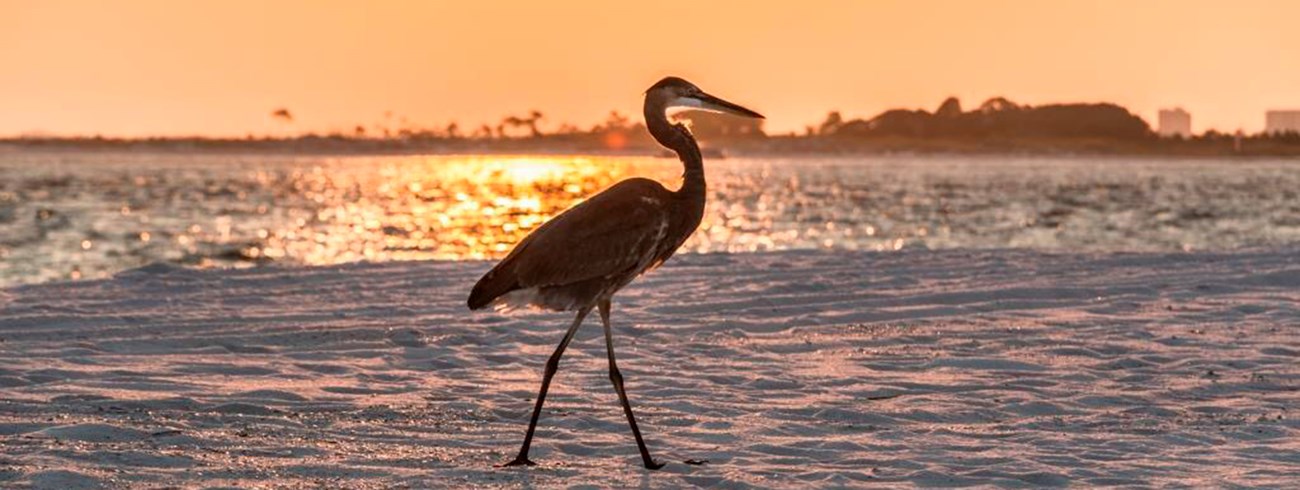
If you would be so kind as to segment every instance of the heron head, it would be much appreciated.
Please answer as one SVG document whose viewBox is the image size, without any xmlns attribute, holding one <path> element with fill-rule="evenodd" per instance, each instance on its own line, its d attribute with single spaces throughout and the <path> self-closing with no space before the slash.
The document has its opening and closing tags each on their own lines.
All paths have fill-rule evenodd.
<svg viewBox="0 0 1300 490">
<path fill-rule="evenodd" d="M 670 76 L 659 81 L 647 90 L 647 98 L 655 100 L 666 110 L 676 108 L 700 110 L 729 114 L 745 117 L 762 119 L 764 116 L 752 110 L 709 94 L 684 79 Z"/>
</svg>

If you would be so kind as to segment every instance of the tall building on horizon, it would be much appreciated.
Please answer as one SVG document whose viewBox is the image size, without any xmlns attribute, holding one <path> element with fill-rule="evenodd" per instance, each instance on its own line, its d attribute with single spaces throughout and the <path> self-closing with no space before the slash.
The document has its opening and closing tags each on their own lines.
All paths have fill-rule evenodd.
<svg viewBox="0 0 1300 490">
<path fill-rule="evenodd" d="M 1265 132 L 1271 134 L 1275 134 L 1287 132 L 1293 132 L 1300 133 L 1300 110 L 1268 110 L 1266 114 Z"/>
<path fill-rule="evenodd" d="M 1191 114 L 1180 107 L 1171 109 L 1160 109 L 1158 115 L 1158 134 L 1164 137 L 1169 137 L 1178 136 L 1186 138 L 1192 136 L 1191 123 Z"/>
</svg>

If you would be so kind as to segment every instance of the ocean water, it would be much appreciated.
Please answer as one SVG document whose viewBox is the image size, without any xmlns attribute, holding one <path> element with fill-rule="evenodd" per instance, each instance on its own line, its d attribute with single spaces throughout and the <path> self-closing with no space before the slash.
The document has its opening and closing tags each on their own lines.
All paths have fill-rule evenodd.
<svg viewBox="0 0 1300 490">
<path fill-rule="evenodd" d="M 16 153 L 0 153 L 0 286 L 51 280 L 97 278 L 160 261 L 203 267 L 249 267 L 267 263 L 312 264 L 424 259 L 483 259 L 503 256 L 511 246 L 546 219 L 621 179 L 643 175 L 676 187 L 682 169 L 675 159 L 620 156 L 407 156 L 290 157 L 281 155 L 85 153 Z M 740 252 L 817 248 L 888 251 L 921 248 L 1021 248 L 1062 251 L 1141 251 L 1226 250 L 1300 243 L 1300 162 L 1283 160 L 916 156 L 734 158 L 706 161 L 710 198 L 704 221 L 684 252 Z"/>
</svg>

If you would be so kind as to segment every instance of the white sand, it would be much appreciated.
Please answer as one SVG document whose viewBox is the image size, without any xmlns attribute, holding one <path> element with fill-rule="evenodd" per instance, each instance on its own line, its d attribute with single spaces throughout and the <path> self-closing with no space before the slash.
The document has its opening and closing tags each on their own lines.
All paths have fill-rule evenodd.
<svg viewBox="0 0 1300 490">
<path fill-rule="evenodd" d="M 1028 487 L 1119 484 L 1286 487 L 1300 481 L 1300 252 L 1283 250 L 1212 254 L 1136 255 L 1047 255 L 1029 252 L 792 253 L 682 256 L 623 291 L 614 307 L 620 362 L 651 451 L 670 464 L 658 473 L 643 470 L 609 382 L 598 323 L 591 319 L 565 357 L 539 427 L 532 469 L 493 469 L 514 455 L 523 434 L 542 366 L 570 317 L 554 314 L 471 314 L 462 306 L 468 289 L 487 263 L 417 262 L 199 272 L 159 265 L 124 273 L 111 280 L 17 287 L 0 293 L 0 487 L 71 488 L 177 486 L 386 488 L 391 486 L 622 487 L 831 487 L 869 485 Z"/>
</svg>

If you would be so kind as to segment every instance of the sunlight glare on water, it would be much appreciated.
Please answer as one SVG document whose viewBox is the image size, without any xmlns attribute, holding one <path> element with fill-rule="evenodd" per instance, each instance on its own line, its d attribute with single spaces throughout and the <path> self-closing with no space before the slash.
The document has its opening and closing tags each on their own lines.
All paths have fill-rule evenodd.
<svg viewBox="0 0 1300 490">
<path fill-rule="evenodd" d="M 594 157 L 519 157 L 388 158 L 360 163 L 361 169 L 353 168 L 354 161 L 330 172 L 315 174 L 309 187 L 321 189 L 343 189 L 345 195 L 327 192 L 319 201 L 335 203 L 317 212 L 318 226 L 301 226 L 279 231 L 278 237 L 308 233 L 316 236 L 309 240 L 283 239 L 269 241 L 266 253 L 270 256 L 295 256 L 313 265 L 353 260 L 357 253 L 370 260 L 435 258 L 440 259 L 483 259 L 500 257 L 537 226 L 602 189 L 629 176 L 666 170 L 660 161 L 649 159 Z"/>
<path fill-rule="evenodd" d="M 69 152 L 0 154 L 0 285 L 56 279 L 91 279 L 160 261 L 200 267 L 242 267 L 265 263 L 324 265 L 360 261 L 500 258 L 533 229 L 573 205 L 623 179 L 638 176 L 658 180 L 671 190 L 680 185 L 681 164 L 675 159 L 623 156 L 399 156 L 299 157 L 267 155 L 106 154 Z M 893 250 L 908 248 L 1018 248 L 1108 251 L 1180 251 L 1300 243 L 1300 165 L 1285 161 L 1199 160 L 1178 161 L 1069 158 L 860 156 L 820 158 L 759 157 L 708 160 L 709 200 L 702 225 L 684 246 L 685 252 L 745 252 L 788 249 Z"/>
</svg>

